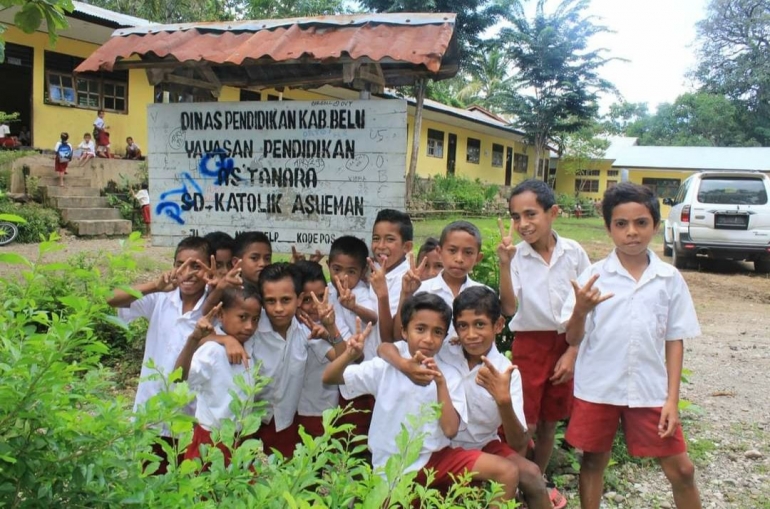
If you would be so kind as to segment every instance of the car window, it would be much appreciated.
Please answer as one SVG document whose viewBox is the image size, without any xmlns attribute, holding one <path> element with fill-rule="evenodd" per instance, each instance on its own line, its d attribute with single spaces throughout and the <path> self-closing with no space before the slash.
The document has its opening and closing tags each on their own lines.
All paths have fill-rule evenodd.
<svg viewBox="0 0 770 509">
<path fill-rule="evenodd" d="M 706 204 L 756 205 L 762 205 L 766 204 L 768 200 L 767 192 L 763 180 L 755 178 L 704 178 L 701 181 L 697 196 L 698 202 Z"/>
</svg>

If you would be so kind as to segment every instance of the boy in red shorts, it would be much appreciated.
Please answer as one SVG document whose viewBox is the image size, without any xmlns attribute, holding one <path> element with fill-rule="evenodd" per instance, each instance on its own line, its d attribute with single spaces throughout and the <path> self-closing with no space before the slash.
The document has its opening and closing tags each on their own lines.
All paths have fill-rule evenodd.
<svg viewBox="0 0 770 509">
<path fill-rule="evenodd" d="M 580 346 L 576 369 L 574 406 L 566 437 L 569 443 L 584 451 L 579 482 L 582 509 L 599 509 L 603 490 L 603 473 L 610 459 L 612 445 L 619 421 L 622 425 L 630 455 L 657 458 L 672 487 L 676 507 L 680 509 L 701 509 L 701 504 L 694 478 L 694 466 L 687 454 L 678 413 L 680 381 L 683 357 L 683 339 L 699 336 L 700 330 L 693 302 L 684 279 L 674 267 L 661 261 L 648 247 L 661 222 L 658 198 L 647 188 L 633 183 L 623 183 L 605 192 L 602 208 L 605 224 L 616 247 L 608 257 L 594 264 L 572 283 L 575 292 L 565 304 L 562 316 L 567 324 L 567 340 L 571 345 Z"/>
<path fill-rule="evenodd" d="M 134 197 L 140 205 L 144 222 L 147 230 L 147 235 L 151 235 L 151 222 L 150 199 L 148 191 L 148 185 L 142 182 L 140 190 L 134 193 Z M 133 189 L 131 189 L 131 190 L 133 194 Z"/>
<path fill-rule="evenodd" d="M 511 231 L 506 234 L 500 222 L 502 240 L 497 250 L 500 264 L 500 295 L 503 314 L 513 317 L 509 325 L 514 334 L 512 357 L 521 374 L 524 398 L 524 410 L 530 433 L 534 435 L 533 460 L 544 474 L 552 453 L 557 422 L 570 416 L 572 402 L 572 378 L 577 349 L 568 345 L 564 335 L 565 330 L 561 318 L 563 304 L 572 293 L 570 282 L 591 265 L 587 255 L 578 242 L 558 236 L 551 227 L 558 214 L 554 192 L 545 182 L 528 179 L 515 187 L 510 198 Z M 556 507 L 564 507 L 566 500 L 552 487 L 552 499 Z M 514 228 L 523 241 L 513 246 L 512 238 Z"/>
</svg>

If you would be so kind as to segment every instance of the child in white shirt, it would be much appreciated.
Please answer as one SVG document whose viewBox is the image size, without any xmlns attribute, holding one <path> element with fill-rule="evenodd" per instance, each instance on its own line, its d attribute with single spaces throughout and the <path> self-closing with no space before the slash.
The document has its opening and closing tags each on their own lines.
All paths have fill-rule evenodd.
<svg viewBox="0 0 770 509">
<path fill-rule="evenodd" d="M 678 413 L 679 394 L 683 357 L 683 339 L 699 336 L 700 330 L 693 302 L 683 277 L 674 267 L 661 261 L 648 247 L 660 226 L 659 200 L 649 188 L 631 183 L 622 183 L 604 192 L 602 208 L 605 224 L 616 247 L 607 258 L 592 265 L 572 283 L 574 291 L 564 305 L 562 317 L 566 325 L 567 342 L 579 346 L 575 377 L 575 402 L 565 439 L 584 452 L 580 474 L 580 496 L 582 509 L 599 509 L 603 491 L 603 474 L 610 459 L 612 445 L 619 422 L 622 426 L 630 455 L 657 458 L 672 487 L 676 507 L 680 509 L 700 509 L 701 503 L 694 477 L 694 466 L 687 453 Z"/>
<path fill-rule="evenodd" d="M 457 434 L 460 424 L 457 407 L 464 402 L 452 399 L 452 394 L 458 394 L 458 379 L 443 376 L 444 367 L 432 358 L 442 346 L 451 318 L 451 309 L 440 297 L 422 292 L 407 300 L 402 307 L 402 320 L 406 342 L 398 342 L 399 353 L 405 357 L 413 357 L 419 353 L 425 356 L 437 376 L 428 386 L 416 386 L 403 374 L 383 360 L 378 358 L 358 364 L 353 363 L 362 356 L 363 338 L 358 333 L 348 341 L 346 352 L 330 364 L 324 373 L 323 382 L 341 384 L 341 393 L 348 398 L 371 393 L 376 400 L 368 441 L 374 469 L 381 475 L 389 457 L 399 452 L 395 440 L 404 425 L 413 436 L 421 434 L 424 440 L 417 459 L 405 471 L 419 471 L 416 483 L 426 483 L 425 470 L 435 470 L 434 484 L 442 486 L 453 483 L 453 477 L 469 471 L 473 480 L 493 480 L 502 484 L 505 500 L 513 499 L 518 481 L 517 471 L 508 460 L 476 450 L 468 450 L 450 447 L 450 439 Z M 440 403 L 439 419 L 426 421 L 419 429 L 412 429 L 407 416 L 419 416 L 427 405 Z"/>
<path fill-rule="evenodd" d="M 84 133 L 83 141 L 78 145 L 78 149 L 80 149 L 81 153 L 79 159 L 80 163 L 79 166 L 83 166 L 87 161 L 95 157 L 95 143 L 92 139 L 90 133 Z"/>
</svg>

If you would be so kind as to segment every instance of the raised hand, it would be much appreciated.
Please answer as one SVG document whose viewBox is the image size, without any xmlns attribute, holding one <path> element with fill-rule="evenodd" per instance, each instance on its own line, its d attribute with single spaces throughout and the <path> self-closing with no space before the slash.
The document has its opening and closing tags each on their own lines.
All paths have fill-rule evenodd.
<svg viewBox="0 0 770 509">
<path fill-rule="evenodd" d="M 208 313 L 197 320 L 193 333 L 199 340 L 211 335 L 214 331 L 214 323 L 218 315 L 222 308 L 222 303 L 220 302 Z"/>
<path fill-rule="evenodd" d="M 216 259 L 214 255 L 211 255 L 210 262 L 207 266 L 202 260 L 197 260 L 200 266 L 203 273 L 201 278 L 211 287 L 216 287 L 219 281 L 216 269 Z"/>
<path fill-rule="evenodd" d="M 348 286 L 347 281 L 348 279 L 346 274 L 342 279 L 338 276 L 334 276 L 335 281 L 338 292 L 338 300 L 341 306 L 349 310 L 354 310 L 356 306 L 356 299 L 352 291 Z"/>
<path fill-rule="evenodd" d="M 388 298 L 388 290 L 384 266 L 376 266 L 371 258 L 366 258 L 370 269 L 369 281 L 372 289 L 379 299 Z"/>
<path fill-rule="evenodd" d="M 410 252 L 408 256 L 409 266 L 409 270 L 404 275 L 402 281 L 402 294 L 411 296 L 420 288 L 422 281 L 420 278 L 420 272 L 425 270 L 427 259 L 427 257 L 423 258 L 422 262 L 419 267 L 415 268 L 415 263 L 414 254 Z"/>
<path fill-rule="evenodd" d="M 361 328 L 361 320 L 357 316 L 356 321 L 355 333 L 347 340 L 347 345 L 346 354 L 351 357 L 357 359 L 363 354 L 363 349 L 365 341 L 371 332 L 372 328 L 371 322 L 367 324 L 366 328 L 362 331 Z"/>
<path fill-rule="evenodd" d="M 507 265 L 509 265 L 515 256 L 517 249 L 513 242 L 514 222 L 511 218 L 509 230 L 506 234 L 502 219 L 498 217 L 498 227 L 500 232 L 501 240 L 497 247 L 497 253 L 500 263 Z"/>
<path fill-rule="evenodd" d="M 178 287 L 178 283 L 175 269 L 164 272 L 160 275 L 158 279 L 155 283 L 156 291 L 161 292 L 168 292 L 174 290 Z"/>
<path fill-rule="evenodd" d="M 237 259 L 233 266 L 222 279 L 218 281 L 217 287 L 221 289 L 230 288 L 243 288 L 242 269 L 241 265 L 243 260 Z"/>
<path fill-rule="evenodd" d="M 508 365 L 504 371 L 498 371 L 492 363 L 483 355 L 481 359 L 484 365 L 479 370 L 476 377 L 476 383 L 488 391 L 498 405 L 505 404 L 510 404 L 511 400 L 510 391 L 510 385 L 513 372 L 518 369 L 516 365 Z"/>
<path fill-rule="evenodd" d="M 310 330 L 310 334 L 308 339 L 318 339 L 329 340 L 329 334 L 325 327 L 320 323 L 316 323 L 304 312 L 298 309 L 297 317 L 299 321 L 303 324 Z"/>
<path fill-rule="evenodd" d="M 441 372 L 437 369 L 433 369 L 427 365 L 432 359 L 426 357 L 425 355 L 418 351 L 411 359 L 408 359 L 404 366 L 405 369 L 401 370 L 415 385 L 423 386 L 427 386 L 437 378 L 441 376 Z M 435 367 L 435 362 L 431 365 Z"/>
<path fill-rule="evenodd" d="M 329 304 L 329 293 L 328 289 L 324 295 L 323 300 L 319 300 L 315 292 L 311 292 L 311 296 L 314 302 L 320 321 L 324 328 L 335 326 L 336 316 L 333 305 Z"/>
<path fill-rule="evenodd" d="M 313 262 L 320 263 L 323 259 L 325 255 L 318 250 L 313 254 L 308 257 L 304 254 L 298 251 L 294 245 L 292 245 L 292 250 L 291 263 L 295 263 L 308 259 Z"/>
<path fill-rule="evenodd" d="M 576 297 L 575 312 L 585 316 L 592 311 L 597 305 L 613 297 L 614 293 L 602 294 L 598 288 L 594 288 L 595 283 L 599 277 L 599 274 L 594 274 L 588 281 L 585 286 L 581 288 L 575 280 L 571 281 Z"/>
</svg>

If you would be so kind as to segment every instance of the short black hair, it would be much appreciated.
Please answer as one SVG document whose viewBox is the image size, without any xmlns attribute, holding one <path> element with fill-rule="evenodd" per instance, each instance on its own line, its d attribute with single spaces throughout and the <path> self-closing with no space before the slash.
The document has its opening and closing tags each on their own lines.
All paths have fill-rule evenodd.
<svg viewBox="0 0 770 509">
<path fill-rule="evenodd" d="M 266 244 L 272 252 L 272 245 L 267 235 L 259 231 L 248 231 L 246 232 L 242 232 L 237 235 L 234 240 L 234 244 L 233 255 L 236 257 L 241 258 L 248 246 L 258 243 Z"/>
<path fill-rule="evenodd" d="M 146 182 L 142 182 L 144 183 L 141 183 L 140 188 L 143 190 L 147 190 L 148 188 L 148 184 Z M 207 236 L 204 236 L 204 238 L 207 238 Z"/>
<path fill-rule="evenodd" d="M 398 226 L 400 235 L 403 242 L 408 242 L 413 241 L 413 227 L 411 219 L 407 213 L 393 209 L 383 209 L 378 212 L 375 221 L 375 225 L 381 222 L 389 222 Z"/>
<path fill-rule="evenodd" d="M 338 255 L 344 255 L 352 257 L 362 268 L 366 268 L 367 264 L 367 259 L 369 255 L 369 249 L 364 240 L 354 236 L 342 236 L 335 239 L 331 245 L 328 259 L 331 263 Z"/>
<path fill-rule="evenodd" d="M 255 285 L 244 281 L 242 288 L 233 287 L 231 286 L 226 288 L 223 292 L 221 300 L 222 304 L 222 309 L 227 309 L 235 305 L 235 304 L 239 299 L 244 301 L 250 298 L 255 298 L 259 300 L 258 290 Z"/>
<path fill-rule="evenodd" d="M 235 243 L 234 239 L 228 234 L 224 232 L 220 231 L 215 231 L 207 234 L 203 237 L 211 243 L 212 247 L 215 252 L 220 249 L 229 250 L 232 252 L 234 251 Z"/>
<path fill-rule="evenodd" d="M 289 279 L 292 281 L 296 295 L 300 294 L 303 286 L 302 277 L 300 270 L 292 264 L 285 262 L 281 262 L 268 265 L 260 272 L 257 284 L 258 293 L 261 303 L 264 297 L 263 292 L 264 284 L 279 281 L 283 279 Z"/>
<path fill-rule="evenodd" d="M 516 196 L 528 191 L 535 194 L 537 203 L 546 211 L 550 210 L 552 207 L 556 205 L 556 198 L 553 190 L 546 182 L 536 179 L 528 179 L 515 186 L 509 198 L 509 203 Z"/>
<path fill-rule="evenodd" d="M 481 233 L 477 226 L 467 221 L 459 220 L 451 223 L 444 227 L 440 236 L 439 243 L 442 247 L 446 240 L 446 239 L 452 232 L 459 231 L 465 232 L 473 236 L 476 241 L 478 249 L 481 250 L 482 240 Z"/>
<path fill-rule="evenodd" d="M 327 281 L 321 264 L 317 262 L 308 260 L 300 260 L 293 264 L 301 275 L 303 289 L 306 283 L 320 281 L 326 285 Z"/>
<path fill-rule="evenodd" d="M 660 210 L 660 205 L 657 197 L 651 189 L 645 186 L 629 182 L 623 182 L 606 190 L 603 196 L 602 203 L 602 212 L 605 224 L 608 229 L 610 228 L 614 208 L 625 203 L 638 203 L 644 205 L 649 211 L 652 217 L 654 226 L 657 226 L 660 222 L 661 217 Z"/>
<path fill-rule="evenodd" d="M 439 246 L 439 240 L 433 237 L 428 237 L 425 241 L 420 248 L 418 252 L 417 263 L 420 263 L 423 257 L 437 249 Z"/>
<path fill-rule="evenodd" d="M 482 314 L 487 316 L 493 324 L 499 319 L 502 313 L 500 300 L 497 294 L 492 290 L 485 286 L 473 286 L 462 291 L 455 299 L 453 303 L 453 318 L 455 325 L 458 316 L 464 311 L 471 310 L 478 314 Z"/>
<path fill-rule="evenodd" d="M 416 312 L 424 310 L 436 311 L 440 314 L 446 328 L 448 331 L 452 318 L 452 309 L 442 298 L 437 295 L 426 292 L 418 292 L 408 299 L 402 304 L 401 315 L 402 328 L 406 328 Z"/>
<path fill-rule="evenodd" d="M 201 252 L 204 256 L 202 261 L 208 263 L 209 258 L 214 254 L 211 244 L 203 237 L 195 236 L 190 236 L 181 240 L 177 246 L 174 255 L 174 261 L 181 250 L 193 250 Z"/>
</svg>

